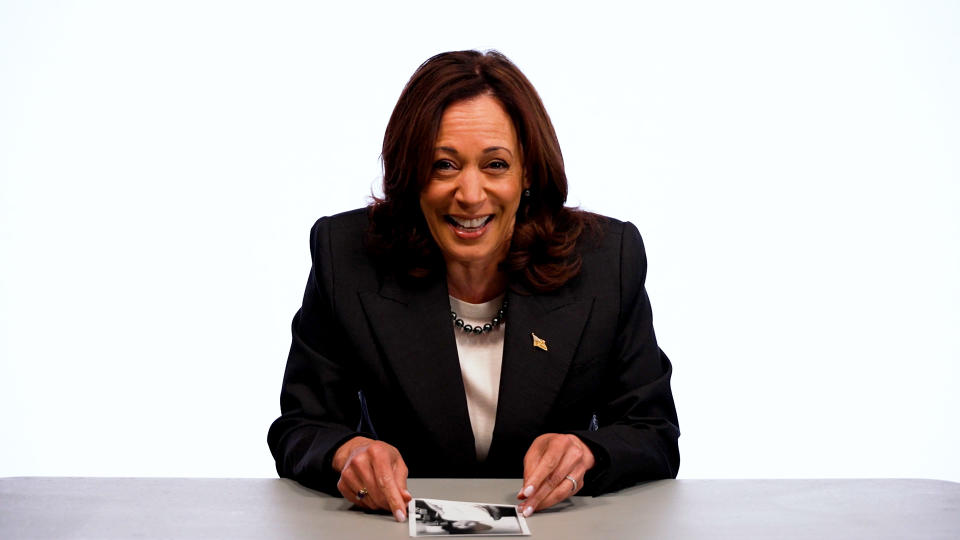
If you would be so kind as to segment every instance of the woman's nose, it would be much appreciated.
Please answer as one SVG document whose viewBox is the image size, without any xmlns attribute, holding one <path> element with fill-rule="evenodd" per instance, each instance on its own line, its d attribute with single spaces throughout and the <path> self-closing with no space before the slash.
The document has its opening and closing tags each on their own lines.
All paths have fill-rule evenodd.
<svg viewBox="0 0 960 540">
<path fill-rule="evenodd" d="M 455 195 L 455 200 L 460 204 L 464 206 L 473 206 L 478 205 L 484 202 L 486 198 L 486 194 L 483 183 L 483 176 L 480 171 L 472 167 L 463 170 L 459 177 L 457 191 Z"/>
</svg>

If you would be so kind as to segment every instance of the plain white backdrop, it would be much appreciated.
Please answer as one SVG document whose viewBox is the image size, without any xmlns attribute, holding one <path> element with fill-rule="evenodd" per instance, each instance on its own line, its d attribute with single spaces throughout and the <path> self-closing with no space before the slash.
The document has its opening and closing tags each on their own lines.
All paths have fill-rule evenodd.
<svg viewBox="0 0 960 540">
<path fill-rule="evenodd" d="M 444 50 L 497 48 L 513 59 L 537 87 L 557 128 L 570 176 L 570 204 L 635 222 L 646 240 L 650 265 L 648 283 L 660 344 L 675 364 L 674 387 L 681 425 L 682 477 L 921 477 L 960 480 L 960 159 L 960 7 L 954 2 L 474 2 L 37 2 L 1 0 L 0 19 L 0 475 L 274 476 L 265 431 L 275 417 L 290 328 L 309 269 L 308 231 L 315 218 L 364 205 L 380 181 L 379 147 L 391 109 L 409 75 L 426 58 Z"/>
</svg>

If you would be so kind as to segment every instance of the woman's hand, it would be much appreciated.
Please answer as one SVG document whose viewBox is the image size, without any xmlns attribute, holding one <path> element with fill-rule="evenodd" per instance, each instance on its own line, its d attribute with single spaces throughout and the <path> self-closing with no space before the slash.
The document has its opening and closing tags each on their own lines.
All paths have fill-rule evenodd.
<svg viewBox="0 0 960 540">
<path fill-rule="evenodd" d="M 576 435 L 549 433 L 540 436 L 532 443 L 524 458 L 524 478 L 523 487 L 518 494 L 518 499 L 526 499 L 519 507 L 524 516 L 529 516 L 536 510 L 545 509 L 571 496 L 582 488 L 585 473 L 595 465 L 595 459 L 591 450 Z"/>
<path fill-rule="evenodd" d="M 371 509 L 389 509 L 397 521 L 405 521 L 407 504 L 413 498 L 406 486 L 408 470 L 398 450 L 394 447 L 384 442 L 358 436 L 344 443 L 335 453 L 332 465 L 341 475 L 336 487 L 346 499 L 357 505 Z"/>
</svg>

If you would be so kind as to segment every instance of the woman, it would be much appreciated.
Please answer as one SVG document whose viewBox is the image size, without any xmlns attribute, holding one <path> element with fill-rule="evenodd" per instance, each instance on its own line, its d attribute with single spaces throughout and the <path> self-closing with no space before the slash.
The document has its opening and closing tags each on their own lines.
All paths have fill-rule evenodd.
<svg viewBox="0 0 960 540">
<path fill-rule="evenodd" d="M 405 87 L 388 124 L 383 145 L 384 197 L 368 208 L 320 219 L 311 230 L 312 267 L 302 306 L 292 322 L 293 339 L 281 393 L 282 414 L 269 429 L 268 440 L 279 474 L 369 508 L 390 510 L 399 522 L 405 519 L 407 475 L 438 477 L 522 477 L 520 510 L 527 516 L 580 492 L 599 494 L 649 479 L 675 477 L 679 463 L 677 419 L 669 383 L 671 366 L 656 344 L 644 282 L 646 267 L 642 242 L 634 225 L 565 208 L 567 186 L 559 144 L 548 116 L 533 86 L 508 59 L 496 52 L 463 51 L 439 54 L 422 64 Z"/>
</svg>

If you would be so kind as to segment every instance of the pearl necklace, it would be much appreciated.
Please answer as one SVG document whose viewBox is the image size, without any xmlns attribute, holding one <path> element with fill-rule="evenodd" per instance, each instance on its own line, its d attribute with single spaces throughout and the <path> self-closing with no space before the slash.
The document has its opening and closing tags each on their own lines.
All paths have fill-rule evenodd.
<svg viewBox="0 0 960 540">
<path fill-rule="evenodd" d="M 497 312 L 497 315 L 488 323 L 481 326 L 479 325 L 475 326 L 465 323 L 463 319 L 459 317 L 454 311 L 450 311 L 455 327 L 466 333 L 470 333 L 477 335 L 491 332 L 502 324 L 505 318 L 505 314 L 508 304 L 506 297 Z"/>
</svg>

